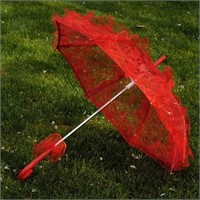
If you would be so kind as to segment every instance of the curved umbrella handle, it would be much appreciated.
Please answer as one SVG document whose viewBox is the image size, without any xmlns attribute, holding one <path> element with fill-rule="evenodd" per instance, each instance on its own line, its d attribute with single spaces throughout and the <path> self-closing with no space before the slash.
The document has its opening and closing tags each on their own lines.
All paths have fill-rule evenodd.
<svg viewBox="0 0 200 200">
<path fill-rule="evenodd" d="M 50 149 L 46 151 L 41 154 L 37 157 L 22 170 L 21 171 L 18 175 L 18 177 L 20 180 L 24 180 L 28 178 L 33 172 L 33 168 L 42 160 L 51 152 L 51 149 Z"/>
</svg>

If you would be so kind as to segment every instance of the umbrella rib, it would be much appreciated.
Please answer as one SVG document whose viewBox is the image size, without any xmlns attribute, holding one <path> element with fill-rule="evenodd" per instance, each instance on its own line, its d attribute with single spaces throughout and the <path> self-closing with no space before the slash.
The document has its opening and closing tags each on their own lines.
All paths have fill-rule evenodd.
<svg viewBox="0 0 200 200">
<path fill-rule="evenodd" d="M 124 74 L 120 76 L 116 79 L 111 81 L 111 80 L 107 82 L 109 84 L 105 85 L 102 86 L 101 84 L 99 87 L 97 86 L 95 91 L 91 93 L 88 95 L 86 96 L 89 97 L 95 94 L 104 89 L 104 88 L 109 86 L 115 83 L 125 77 Z"/>
</svg>

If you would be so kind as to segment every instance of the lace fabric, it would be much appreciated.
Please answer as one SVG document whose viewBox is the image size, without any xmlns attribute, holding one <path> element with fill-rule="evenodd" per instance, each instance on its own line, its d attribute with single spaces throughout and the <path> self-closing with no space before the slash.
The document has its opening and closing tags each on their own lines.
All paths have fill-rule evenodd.
<svg viewBox="0 0 200 200">
<path fill-rule="evenodd" d="M 59 145 L 55 146 L 55 145 L 58 141 L 62 139 L 62 138 L 59 133 L 54 133 L 50 135 L 38 144 L 36 144 L 34 145 L 34 149 L 33 153 L 34 157 L 37 157 L 43 153 L 50 149 L 49 160 L 51 162 L 55 162 L 64 155 L 65 152 L 67 147 L 65 142 L 63 140 Z"/>
<path fill-rule="evenodd" d="M 83 16 L 74 11 L 66 10 L 63 18 L 54 13 L 52 20 L 55 26 L 56 30 L 53 36 L 53 45 L 63 56 L 72 68 L 76 77 L 80 83 L 88 99 L 99 108 L 127 85 L 130 77 L 135 81 L 135 86 L 121 96 L 102 111 L 107 118 L 117 129 L 124 138 L 130 145 L 139 149 L 158 162 L 164 167 L 171 171 L 177 171 L 189 166 L 188 158 L 193 156 L 188 142 L 190 133 L 190 124 L 186 109 L 181 104 L 179 99 L 172 91 L 174 83 L 171 67 L 166 66 L 164 72 L 159 71 L 153 64 L 150 54 L 150 43 L 148 39 L 141 39 L 138 34 L 133 34 L 125 27 L 116 23 L 111 16 L 96 17 L 92 11 Z"/>
</svg>

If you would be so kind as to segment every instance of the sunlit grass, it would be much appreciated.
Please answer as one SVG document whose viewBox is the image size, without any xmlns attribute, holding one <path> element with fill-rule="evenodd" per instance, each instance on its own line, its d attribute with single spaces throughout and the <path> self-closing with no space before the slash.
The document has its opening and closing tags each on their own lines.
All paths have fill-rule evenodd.
<svg viewBox="0 0 200 200">
<path fill-rule="evenodd" d="M 66 3 L 60 2 L 3 2 L 1 8 L 1 43 L 2 47 L 1 74 L 2 107 L 1 112 L 2 117 L 1 154 L 1 194 L 3 199 L 33 199 L 102 198 L 135 198 L 198 199 L 199 175 L 198 157 L 199 153 L 199 125 L 198 118 L 199 114 L 198 83 L 199 78 L 198 63 L 198 36 L 199 32 L 198 21 L 198 2 L 70 2 Z M 51 17 L 53 13 L 63 14 L 65 8 L 84 13 L 92 9 L 98 15 L 105 15 L 110 14 L 114 16 L 117 22 L 122 23 L 134 32 L 143 37 L 148 37 L 151 42 L 151 53 L 154 60 L 165 54 L 167 58 L 165 64 L 172 66 L 176 83 L 174 91 L 181 99 L 183 105 L 187 106 L 191 121 L 191 133 L 190 144 L 194 153 L 194 158 L 191 162 L 191 166 L 186 170 L 172 174 L 166 171 L 162 167 L 139 151 L 129 146 L 110 123 L 101 114 L 94 118 L 67 140 L 68 151 L 58 163 L 50 164 L 46 161 L 42 162 L 35 170 L 35 174 L 25 182 L 21 182 L 16 178 L 19 171 L 32 160 L 33 143 L 40 141 L 51 133 L 57 131 L 63 135 L 70 131 L 96 109 L 84 96 L 83 92 L 73 75 L 72 71 L 61 55 L 53 49 L 51 39 L 54 28 L 51 21 Z M 137 27 L 142 24 L 143 29 Z"/>
</svg>

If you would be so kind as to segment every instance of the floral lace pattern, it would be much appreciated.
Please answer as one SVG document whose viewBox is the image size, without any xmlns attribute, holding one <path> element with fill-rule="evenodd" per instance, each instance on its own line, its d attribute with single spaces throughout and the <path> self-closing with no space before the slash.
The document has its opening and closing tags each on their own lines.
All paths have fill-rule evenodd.
<svg viewBox="0 0 200 200">
<path fill-rule="evenodd" d="M 159 71 L 154 65 L 150 56 L 150 44 L 148 39 L 141 39 L 137 34 L 133 34 L 125 27 L 116 23 L 111 16 L 96 17 L 91 11 L 83 16 L 74 11 L 67 10 L 62 18 L 55 14 L 52 18 L 56 31 L 53 36 L 53 44 L 55 48 L 59 50 L 71 67 L 90 101 L 98 107 L 100 107 L 126 86 L 130 78 L 135 81 L 135 86 L 117 99 L 102 111 L 107 118 L 117 129 L 129 144 L 141 150 L 158 162 L 164 167 L 171 171 L 177 171 L 189 166 L 188 158 L 192 156 L 192 152 L 189 146 L 188 142 L 190 130 L 189 131 L 190 124 L 186 109 L 182 107 L 179 99 L 173 93 L 174 82 L 171 68 L 167 66 L 164 72 Z"/>
</svg>

